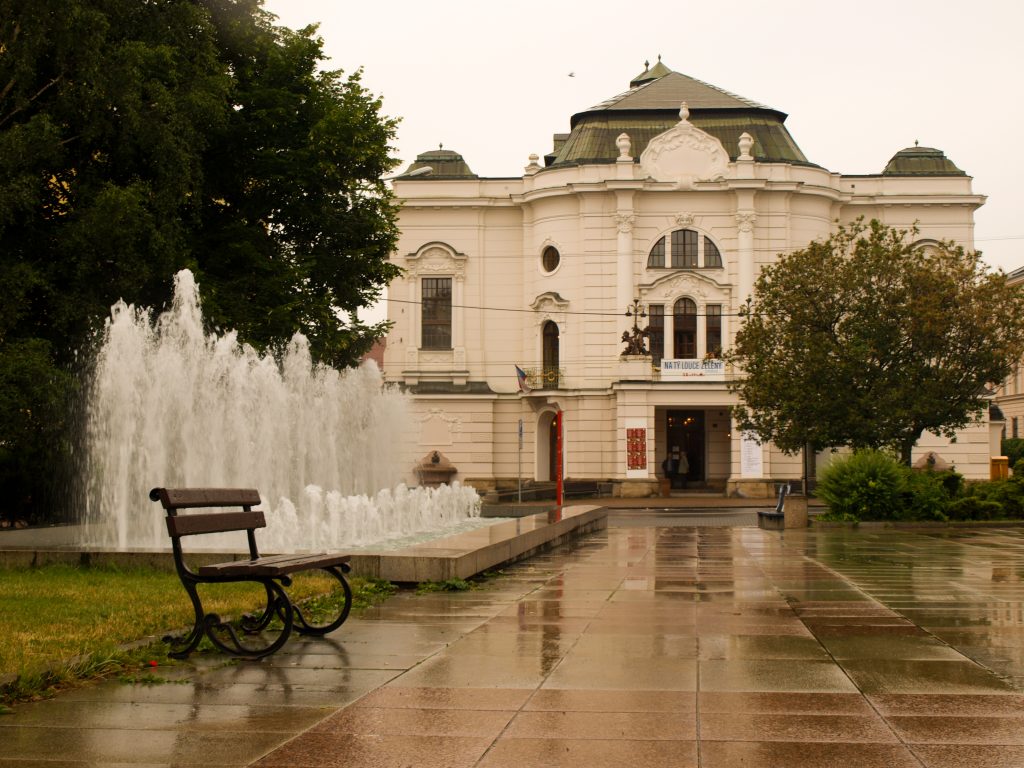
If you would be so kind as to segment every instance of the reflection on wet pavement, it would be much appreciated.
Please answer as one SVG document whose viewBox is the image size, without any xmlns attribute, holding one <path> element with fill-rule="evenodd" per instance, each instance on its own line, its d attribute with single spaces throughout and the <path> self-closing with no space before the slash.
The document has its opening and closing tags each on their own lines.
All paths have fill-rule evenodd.
<svg viewBox="0 0 1024 768">
<path fill-rule="evenodd" d="M 644 512 L 638 518 L 512 567 L 481 591 L 421 596 L 403 593 L 323 641 L 297 641 L 265 663 L 186 668 L 185 682 L 152 687 L 113 684 L 81 689 L 0 718 L 0 764 L 99 765 L 318 766 L 708 766 L 895 766 L 1023 766 L 1024 755 L 1024 529 L 786 531 L 784 535 L 752 528 L 661 525 L 667 513 Z"/>
</svg>

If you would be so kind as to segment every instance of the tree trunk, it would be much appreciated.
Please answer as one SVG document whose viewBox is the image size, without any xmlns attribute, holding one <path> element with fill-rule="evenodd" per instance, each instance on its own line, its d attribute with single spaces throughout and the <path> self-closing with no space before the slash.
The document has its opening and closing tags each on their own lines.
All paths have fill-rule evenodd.
<svg viewBox="0 0 1024 768">
<path fill-rule="evenodd" d="M 912 463 L 912 450 L 917 441 L 916 439 L 905 441 L 900 445 L 900 462 L 909 467 Z"/>
</svg>

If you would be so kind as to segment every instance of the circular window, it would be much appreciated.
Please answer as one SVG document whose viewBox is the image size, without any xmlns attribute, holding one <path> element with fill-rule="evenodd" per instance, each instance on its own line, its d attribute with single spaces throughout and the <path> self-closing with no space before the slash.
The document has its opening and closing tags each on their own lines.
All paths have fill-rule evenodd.
<svg viewBox="0 0 1024 768">
<path fill-rule="evenodd" d="M 557 249 L 552 246 L 549 246 L 544 249 L 542 256 L 542 265 L 544 270 L 549 273 L 554 271 L 558 266 L 560 262 L 560 255 Z"/>
</svg>

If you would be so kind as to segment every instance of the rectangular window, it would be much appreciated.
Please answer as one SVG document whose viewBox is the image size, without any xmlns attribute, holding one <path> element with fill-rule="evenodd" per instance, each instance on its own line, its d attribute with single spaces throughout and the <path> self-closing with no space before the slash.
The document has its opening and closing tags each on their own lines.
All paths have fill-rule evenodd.
<svg viewBox="0 0 1024 768">
<path fill-rule="evenodd" d="M 695 359 L 697 355 L 696 349 L 697 327 L 697 316 L 693 314 L 674 314 L 674 357 L 678 359 Z"/>
<path fill-rule="evenodd" d="M 698 268 L 698 234 L 695 230 L 676 230 L 671 233 L 671 249 L 672 267 L 677 268 Z"/>
<path fill-rule="evenodd" d="M 1018 418 L 1013 416 L 1012 421 L 1012 437 L 1017 440 L 1018 437 Z"/>
<path fill-rule="evenodd" d="M 706 357 L 720 359 L 722 350 L 722 322 L 721 305 L 707 305 L 705 310 L 706 344 Z"/>
<path fill-rule="evenodd" d="M 441 278 L 422 278 L 422 338 L 421 349 L 451 349 L 451 321 L 452 315 L 451 296 L 452 280 L 449 276 Z"/>
<path fill-rule="evenodd" d="M 663 305 L 650 305 L 648 308 L 649 319 L 648 330 L 649 348 L 655 365 L 659 365 L 664 355 L 664 309 Z"/>
</svg>

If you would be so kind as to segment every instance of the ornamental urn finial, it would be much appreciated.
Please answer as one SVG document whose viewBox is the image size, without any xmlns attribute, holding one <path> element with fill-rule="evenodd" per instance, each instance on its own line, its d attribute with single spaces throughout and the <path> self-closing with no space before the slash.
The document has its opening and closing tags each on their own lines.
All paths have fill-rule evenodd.
<svg viewBox="0 0 1024 768">
<path fill-rule="evenodd" d="M 682 122 L 687 122 L 690 114 L 688 107 L 685 101 L 681 103 L 679 113 L 679 117 Z"/>
<path fill-rule="evenodd" d="M 738 142 L 739 154 L 738 160 L 754 160 L 750 152 L 754 143 L 754 139 L 749 133 L 744 132 L 740 137 Z"/>
<path fill-rule="evenodd" d="M 616 138 L 616 145 L 619 151 L 619 158 L 630 158 L 631 142 L 629 135 L 624 132 Z"/>
</svg>

